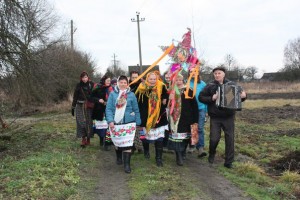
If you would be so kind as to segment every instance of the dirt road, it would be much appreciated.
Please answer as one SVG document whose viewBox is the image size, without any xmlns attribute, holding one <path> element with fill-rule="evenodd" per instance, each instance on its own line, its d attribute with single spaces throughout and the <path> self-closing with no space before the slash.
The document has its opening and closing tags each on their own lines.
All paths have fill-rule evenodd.
<svg viewBox="0 0 300 200">
<path fill-rule="evenodd" d="M 189 181 L 195 187 L 201 188 L 205 195 L 202 194 L 196 197 L 195 200 L 205 200 L 209 199 L 214 200 L 247 200 L 252 198 L 245 197 L 245 194 L 236 186 L 226 179 L 221 175 L 217 173 L 216 166 L 222 164 L 223 160 L 221 159 L 216 159 L 216 164 L 212 165 L 208 164 L 207 159 L 198 159 L 195 154 L 188 154 L 184 167 L 185 170 L 181 170 L 174 162 L 174 170 L 176 170 L 184 180 L 182 181 Z M 129 189 L 126 182 L 133 176 L 135 176 L 134 172 L 130 174 L 125 174 L 123 171 L 123 166 L 116 165 L 114 151 L 99 151 L 98 157 L 101 161 L 99 162 L 97 175 L 99 178 L 98 184 L 95 188 L 92 199 L 97 199 L 110 200 L 131 199 Z M 161 200 L 168 199 L 168 192 L 158 196 L 154 191 L 152 196 L 145 199 L 151 200 Z M 165 153 L 165 156 L 173 156 L 175 154 Z M 132 156 L 140 156 L 141 160 L 144 156 L 136 154 Z M 132 170 L 134 171 L 135 164 L 132 162 Z"/>
</svg>

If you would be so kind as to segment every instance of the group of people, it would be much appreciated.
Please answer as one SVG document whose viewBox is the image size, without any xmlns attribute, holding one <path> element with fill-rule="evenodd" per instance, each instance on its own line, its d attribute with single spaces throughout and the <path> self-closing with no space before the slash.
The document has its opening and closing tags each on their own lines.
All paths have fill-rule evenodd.
<svg viewBox="0 0 300 200">
<path fill-rule="evenodd" d="M 224 166 L 231 169 L 234 158 L 234 115 L 235 111 L 229 110 L 219 110 L 215 103 L 218 96 L 217 87 L 229 81 L 225 77 L 225 69 L 219 66 L 213 70 L 214 79 L 211 83 L 207 84 L 198 77 L 197 84 L 194 85 L 193 79 L 190 83 L 191 88 L 196 85 L 196 95 L 193 96 L 193 89 L 188 90 L 189 97 L 185 96 L 186 88 L 184 77 L 180 74 L 175 78 L 175 83 L 178 89 L 177 93 L 169 93 L 170 80 L 167 72 L 162 78 L 157 71 L 149 72 L 143 80 L 134 80 L 139 77 L 139 73 L 134 71 L 130 73 L 130 79 L 123 75 L 118 78 L 116 86 L 112 86 L 110 77 L 103 76 L 98 84 L 93 83 L 86 72 L 82 72 L 80 76 L 80 81 L 77 85 L 74 92 L 72 106 L 72 116 L 76 115 L 77 133 L 77 137 L 82 138 L 81 145 L 83 147 L 90 144 L 90 139 L 96 133 L 100 139 L 100 144 L 105 150 L 109 150 L 111 144 L 113 144 L 116 154 L 116 162 L 119 166 L 124 163 L 124 170 L 127 174 L 131 172 L 130 162 L 132 154 L 134 150 L 143 151 L 145 159 L 150 159 L 150 143 L 154 144 L 155 150 L 155 159 L 157 167 L 162 167 L 163 163 L 162 156 L 164 147 L 169 149 L 175 151 L 177 165 L 182 166 L 184 161 L 187 148 L 191 143 L 191 136 L 195 129 L 199 137 L 195 145 L 198 152 L 198 157 L 203 157 L 207 155 L 204 151 L 204 125 L 207 112 L 210 117 L 210 132 L 209 151 L 208 162 L 213 163 L 218 143 L 220 139 L 222 128 L 225 134 L 225 161 Z M 246 100 L 246 92 L 240 93 L 242 100 Z"/>
</svg>

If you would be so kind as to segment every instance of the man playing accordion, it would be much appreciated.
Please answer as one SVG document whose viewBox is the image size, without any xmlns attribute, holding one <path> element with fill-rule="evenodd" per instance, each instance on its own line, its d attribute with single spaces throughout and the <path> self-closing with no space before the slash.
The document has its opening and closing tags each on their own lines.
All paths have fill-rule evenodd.
<svg viewBox="0 0 300 200">
<path fill-rule="evenodd" d="M 234 124 L 235 114 L 236 110 L 241 110 L 241 102 L 246 100 L 246 93 L 238 86 L 233 82 L 225 78 L 226 71 L 224 67 L 215 67 L 213 71 L 214 80 L 208 84 L 206 86 L 199 95 L 198 98 L 200 102 L 207 104 L 208 108 L 208 114 L 210 117 L 210 131 L 209 152 L 208 162 L 212 164 L 214 161 L 217 146 L 220 140 L 221 136 L 221 130 L 225 131 L 224 132 L 225 138 L 225 161 L 224 166 L 228 168 L 232 168 L 232 163 L 234 160 Z M 228 92 L 230 88 L 232 88 L 232 92 Z M 224 94 L 225 90 L 227 94 Z"/>
</svg>

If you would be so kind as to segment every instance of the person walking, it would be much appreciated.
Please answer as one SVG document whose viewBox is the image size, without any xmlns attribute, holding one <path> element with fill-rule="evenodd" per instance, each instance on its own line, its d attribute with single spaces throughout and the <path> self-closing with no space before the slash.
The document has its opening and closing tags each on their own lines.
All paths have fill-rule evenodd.
<svg viewBox="0 0 300 200">
<path fill-rule="evenodd" d="M 129 84 L 131 84 L 130 86 L 130 89 L 134 94 L 135 92 L 136 91 L 138 87 L 141 82 L 141 80 L 139 80 L 135 83 L 132 84 L 131 83 L 138 78 L 139 74 L 139 72 L 135 71 L 131 71 L 130 74 Z M 136 130 L 136 132 L 134 140 L 133 152 L 137 150 L 140 154 L 143 150 L 142 141 L 140 140 L 139 131 L 140 130 Z"/>
<path fill-rule="evenodd" d="M 198 143 L 196 144 L 196 148 L 198 152 L 198 158 L 201 158 L 207 156 L 207 154 L 204 150 L 205 142 L 205 135 L 204 128 L 207 111 L 207 105 L 199 101 L 198 97 L 200 93 L 206 85 L 206 83 L 202 80 L 200 74 L 198 76 L 196 88 L 196 97 L 198 108 L 198 114 L 199 118 L 198 123 Z M 194 79 L 192 79 L 190 83 L 190 86 L 193 90 L 194 86 Z"/>
<path fill-rule="evenodd" d="M 217 147 L 221 137 L 221 130 L 225 131 L 224 132 L 225 138 L 225 158 L 224 167 L 228 168 L 232 168 L 232 164 L 234 160 L 234 130 L 235 110 L 223 108 L 221 109 L 216 105 L 216 101 L 219 97 L 218 88 L 224 84 L 228 84 L 235 85 L 235 83 L 225 78 L 226 70 L 223 66 L 214 68 L 212 72 L 213 72 L 214 80 L 205 86 L 205 87 L 200 93 L 199 98 L 198 96 L 200 102 L 207 104 L 208 108 L 208 114 L 210 117 L 210 130 L 209 151 L 208 162 L 212 164 L 214 161 L 215 156 Z M 247 95 L 245 91 L 241 91 L 240 96 L 242 101 L 246 100 Z"/>
<path fill-rule="evenodd" d="M 112 142 L 114 143 L 118 165 L 122 165 L 122 155 L 123 153 L 124 167 L 124 171 L 127 173 L 131 173 L 130 163 L 134 137 L 136 130 L 136 126 L 140 125 L 141 123 L 139 108 L 135 94 L 131 92 L 128 86 L 128 80 L 126 76 L 121 75 L 118 79 L 116 88 L 115 86 L 113 92 L 109 96 L 105 112 L 106 112 L 106 117 L 109 127 L 111 134 Z"/>
<path fill-rule="evenodd" d="M 179 91 L 174 94 L 170 94 L 169 100 L 175 100 L 174 109 L 168 109 L 173 111 L 169 114 L 170 132 L 168 144 L 168 148 L 175 151 L 176 155 L 176 161 L 177 165 L 182 166 L 183 164 L 183 155 L 189 142 L 191 138 L 191 126 L 198 123 L 198 107 L 197 102 L 195 97 L 191 98 L 186 98 L 184 93 L 186 89 L 184 83 L 182 74 L 178 74 L 175 80 L 176 87 L 178 87 L 174 90 Z M 193 91 L 188 89 L 189 96 L 192 96 Z"/>
<path fill-rule="evenodd" d="M 144 155 L 146 159 L 150 159 L 149 143 L 154 143 L 155 147 L 155 155 L 156 163 L 159 168 L 163 166 L 162 158 L 163 146 L 163 139 L 165 134 L 165 130 L 168 130 L 168 125 L 166 109 L 168 96 L 167 91 L 165 84 L 161 81 L 160 77 L 159 72 L 149 72 L 146 77 L 146 80 L 140 84 L 136 91 L 136 95 L 138 99 L 138 102 L 141 115 L 141 120 L 140 137 L 142 141 L 143 145 Z"/>
<path fill-rule="evenodd" d="M 91 96 L 92 91 L 94 84 L 89 78 L 88 74 L 85 71 L 80 74 L 80 82 L 76 85 L 73 96 L 72 106 L 71 111 L 73 117 L 76 113 L 76 118 L 77 136 L 78 138 L 82 138 L 81 145 L 81 147 L 85 147 L 85 146 L 90 144 L 90 139 L 92 136 L 92 121 L 91 117 L 93 108 L 88 106 L 88 103 L 92 101 Z"/>
<path fill-rule="evenodd" d="M 100 142 L 100 147 L 104 146 L 105 142 L 105 137 L 108 129 L 108 125 L 105 116 L 105 111 L 107 102 L 109 95 L 113 90 L 113 88 L 111 85 L 111 78 L 107 76 L 103 76 L 100 81 L 97 85 L 93 90 L 91 95 L 92 99 L 95 104 L 92 114 L 92 116 L 94 127 L 94 133 L 95 133 L 99 136 Z M 108 144 L 107 143 L 105 147 L 106 149 Z"/>
</svg>

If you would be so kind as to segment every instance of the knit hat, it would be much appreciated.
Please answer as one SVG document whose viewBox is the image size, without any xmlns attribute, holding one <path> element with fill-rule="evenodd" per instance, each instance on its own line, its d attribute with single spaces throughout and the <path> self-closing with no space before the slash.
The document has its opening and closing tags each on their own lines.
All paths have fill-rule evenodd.
<svg viewBox="0 0 300 200">
<path fill-rule="evenodd" d="M 111 80 L 111 85 L 113 85 L 117 83 L 117 78 L 116 80 L 115 78 Z"/>
<path fill-rule="evenodd" d="M 216 70 L 220 70 L 224 72 L 225 74 L 226 70 L 225 67 L 220 66 L 215 68 L 214 68 L 212 72 L 214 73 Z"/>
</svg>

